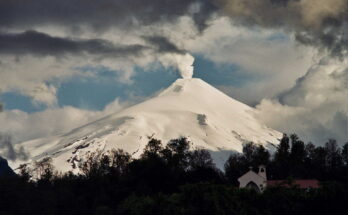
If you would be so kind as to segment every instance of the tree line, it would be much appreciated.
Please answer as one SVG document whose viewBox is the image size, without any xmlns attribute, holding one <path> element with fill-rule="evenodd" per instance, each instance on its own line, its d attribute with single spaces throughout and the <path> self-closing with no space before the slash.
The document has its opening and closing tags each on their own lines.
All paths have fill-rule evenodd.
<svg viewBox="0 0 348 215">
<path fill-rule="evenodd" d="M 22 166 L 18 177 L 0 178 L 0 214 L 152 214 L 288 214 L 332 214 L 339 213 L 344 207 L 348 192 L 348 143 L 341 148 L 334 140 L 330 140 L 323 146 L 316 146 L 311 143 L 305 144 L 295 135 L 288 136 L 284 135 L 272 156 L 264 147 L 251 143 L 245 144 L 241 154 L 232 154 L 226 163 L 224 171 L 219 170 L 215 165 L 208 151 L 201 149 L 191 150 L 189 141 L 185 138 L 171 140 L 164 146 L 160 140 L 150 139 L 143 153 L 139 159 L 132 159 L 131 155 L 121 150 L 114 150 L 104 153 L 98 151 L 90 153 L 80 165 L 81 174 L 74 174 L 70 172 L 63 174 L 56 173 L 49 157 L 36 162 L 32 172 L 27 166 Z M 236 179 L 247 171 L 250 166 L 255 168 L 262 163 L 267 166 L 268 177 L 272 179 L 299 178 L 315 178 L 323 182 L 320 189 L 305 191 L 295 187 L 287 188 L 278 187 L 267 189 L 264 193 L 260 194 L 252 190 L 238 189 Z"/>
<path fill-rule="evenodd" d="M 334 139 L 331 139 L 326 142 L 324 146 L 316 146 L 310 142 L 306 144 L 295 134 L 289 136 L 285 134 L 284 135 L 272 156 L 262 145 L 256 145 L 253 143 L 248 143 L 244 145 L 242 154 L 232 154 L 225 165 L 225 174 L 229 181 L 237 185 L 237 178 L 244 173 L 251 167 L 255 169 L 262 164 L 267 166 L 267 173 L 268 179 L 276 180 L 289 178 L 300 179 L 316 179 L 320 181 L 336 181 L 343 182 L 348 181 L 348 143 L 344 144 L 341 148 Z"/>
</svg>

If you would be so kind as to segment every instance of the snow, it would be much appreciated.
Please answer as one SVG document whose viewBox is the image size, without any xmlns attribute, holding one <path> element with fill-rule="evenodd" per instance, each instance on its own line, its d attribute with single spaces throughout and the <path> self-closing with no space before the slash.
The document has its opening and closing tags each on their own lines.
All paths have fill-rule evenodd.
<svg viewBox="0 0 348 215">
<path fill-rule="evenodd" d="M 270 149 L 279 142 L 282 134 L 264 125 L 254 117 L 255 110 L 248 106 L 231 98 L 202 80 L 194 78 L 188 79 L 179 79 L 157 96 L 139 104 L 135 105 L 120 112 L 112 114 L 96 121 L 75 129 L 66 134 L 48 138 L 34 140 L 22 143 L 18 147 L 23 146 L 30 154 L 31 160 L 14 163 L 15 167 L 22 163 L 28 163 L 48 156 L 52 157 L 56 170 L 63 172 L 69 171 L 78 172 L 78 162 L 83 160 L 86 153 L 98 150 L 104 152 L 116 148 L 120 148 L 132 154 L 135 158 L 139 157 L 148 141 L 148 137 L 152 136 L 166 143 L 170 139 L 187 136 L 192 143 L 193 148 L 203 148 L 210 151 L 215 162 L 219 168 L 223 168 L 224 163 L 232 152 L 241 152 L 243 143 L 251 141 L 257 144 L 261 144 Z"/>
</svg>

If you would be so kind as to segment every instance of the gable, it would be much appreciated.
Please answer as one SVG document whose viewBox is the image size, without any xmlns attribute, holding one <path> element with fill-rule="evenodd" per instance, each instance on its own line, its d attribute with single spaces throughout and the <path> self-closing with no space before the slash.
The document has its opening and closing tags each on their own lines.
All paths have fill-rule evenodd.
<svg viewBox="0 0 348 215">
<path fill-rule="evenodd" d="M 239 184 L 240 182 L 240 187 L 246 187 L 248 183 L 252 182 L 259 186 L 261 184 L 262 184 L 266 183 L 266 179 L 264 178 L 252 171 L 250 171 L 248 172 L 239 178 L 238 177 Z"/>
</svg>

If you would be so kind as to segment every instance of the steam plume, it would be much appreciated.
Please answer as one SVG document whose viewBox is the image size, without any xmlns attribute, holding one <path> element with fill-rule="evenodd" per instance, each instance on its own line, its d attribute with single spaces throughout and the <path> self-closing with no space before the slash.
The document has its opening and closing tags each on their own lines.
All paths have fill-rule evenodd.
<svg viewBox="0 0 348 215">
<path fill-rule="evenodd" d="M 194 67 L 193 66 L 194 61 L 194 57 L 191 55 L 187 53 L 184 55 L 176 55 L 176 60 L 178 69 L 183 79 L 188 79 L 192 78 L 193 74 Z"/>
</svg>

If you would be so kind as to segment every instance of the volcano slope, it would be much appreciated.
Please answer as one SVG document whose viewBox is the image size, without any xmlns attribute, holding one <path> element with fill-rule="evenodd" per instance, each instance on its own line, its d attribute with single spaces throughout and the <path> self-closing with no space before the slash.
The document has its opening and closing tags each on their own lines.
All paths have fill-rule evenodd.
<svg viewBox="0 0 348 215">
<path fill-rule="evenodd" d="M 79 172 L 79 163 L 83 161 L 87 153 L 95 151 L 106 152 L 113 149 L 122 149 L 136 158 L 140 156 L 150 137 L 162 140 L 163 144 L 172 139 L 186 136 L 192 143 L 191 148 L 209 150 L 218 168 L 223 168 L 224 163 L 232 152 L 241 152 L 244 143 L 252 141 L 256 144 L 260 144 L 271 150 L 279 141 L 282 134 L 266 126 L 254 117 L 254 109 L 232 98 L 200 79 L 192 78 L 188 79 L 179 79 L 158 95 L 148 100 L 75 129 L 65 134 L 57 136 L 29 141 L 18 145 L 17 147 L 23 146 L 30 155 L 30 160 L 17 162 L 15 167 L 22 163 L 27 163 L 51 156 L 55 170 L 62 172 L 70 171 Z"/>
</svg>

